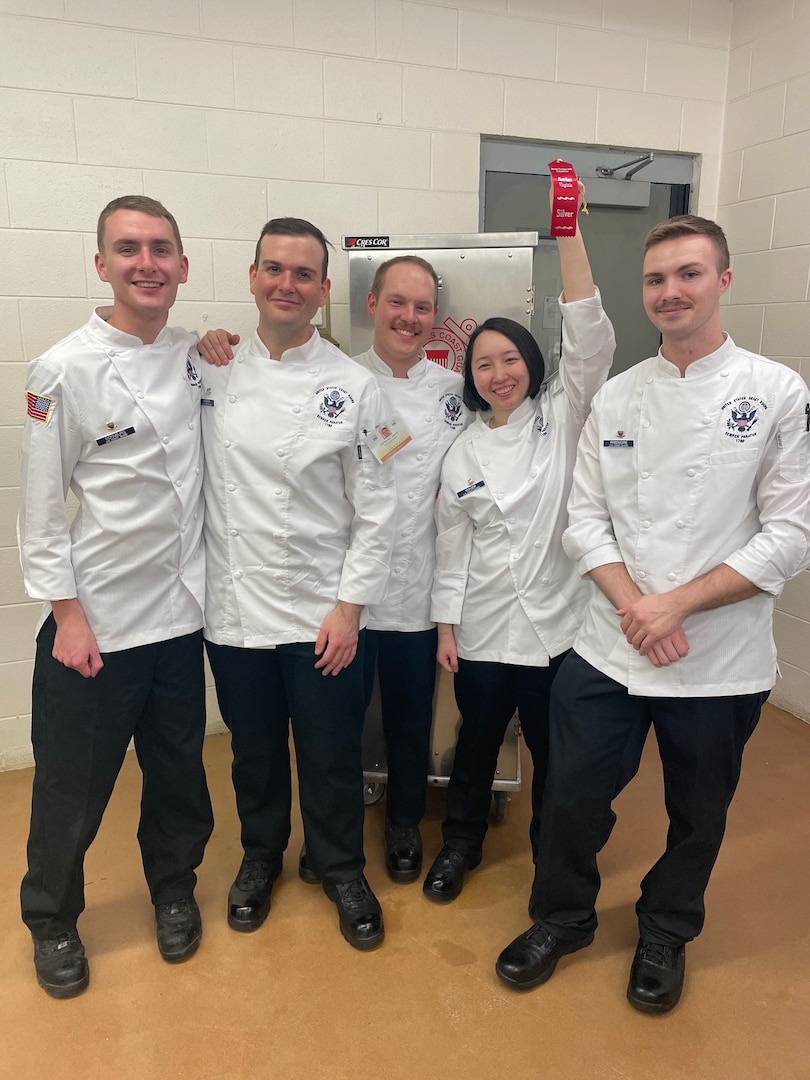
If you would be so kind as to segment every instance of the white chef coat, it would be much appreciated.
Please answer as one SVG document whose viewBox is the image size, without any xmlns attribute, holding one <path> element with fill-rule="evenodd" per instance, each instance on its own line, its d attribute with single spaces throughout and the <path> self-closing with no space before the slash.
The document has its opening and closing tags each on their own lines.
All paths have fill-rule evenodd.
<svg viewBox="0 0 810 1080">
<path fill-rule="evenodd" d="M 116 651 L 185 635 L 201 628 L 204 579 L 199 363 L 195 336 L 177 328 L 164 327 L 152 345 L 107 325 L 112 309 L 98 309 L 85 326 L 66 337 L 29 365 L 27 391 L 38 396 L 47 420 L 27 418 L 23 434 L 20 512 L 18 534 L 25 587 L 31 597 L 47 600 L 78 598 L 101 652 Z M 65 506 L 69 487 L 80 506 L 69 527 Z M 51 610 L 46 603 L 39 626 Z"/>
<path fill-rule="evenodd" d="M 408 371 L 407 378 L 394 378 L 392 369 L 371 349 L 353 359 L 374 374 L 384 388 L 391 409 L 412 440 L 392 457 L 397 493 L 396 529 L 388 585 L 380 603 L 371 606 L 368 613 L 368 628 L 381 631 L 419 632 L 434 626 L 430 618 L 430 595 L 435 564 L 435 530 L 434 512 L 443 459 L 447 450 L 469 421 L 471 415 L 463 403 L 463 377 L 428 360 L 423 350 L 420 360 Z"/>
<path fill-rule="evenodd" d="M 464 659 L 541 667 L 571 646 L 585 606 L 587 590 L 563 552 L 561 542 L 577 442 L 594 393 L 605 382 L 615 347 L 614 329 L 604 312 L 598 292 L 594 297 L 560 305 L 564 317 L 561 367 L 533 399 L 527 398 L 511 415 L 506 425 L 492 429 L 483 413 L 460 435 L 445 457 L 437 511 L 437 560 L 431 608 L 434 621 L 454 624 L 458 655 Z"/>
<path fill-rule="evenodd" d="M 374 378 L 314 331 L 306 345 L 284 351 L 280 361 L 273 360 L 256 333 L 239 347 L 227 368 L 205 367 L 202 413 L 205 456 L 206 539 L 210 546 L 206 595 L 206 638 L 217 644 L 253 648 L 316 640 L 323 619 L 340 600 L 363 606 L 381 600 L 387 580 L 396 506 L 392 465 L 379 463 L 365 444 L 366 436 L 391 412 Z"/>
<path fill-rule="evenodd" d="M 687 697 L 739 695 L 770 690 L 776 676 L 776 654 L 772 631 L 773 601 L 788 579 L 810 564 L 810 436 L 805 409 L 810 396 L 803 380 L 788 367 L 738 348 L 728 336 L 719 350 L 687 366 L 685 378 L 660 353 L 611 380 L 597 397 L 581 443 L 570 502 L 570 526 L 564 537 L 565 549 L 583 574 L 600 565 L 622 561 L 644 595 L 669 591 L 725 563 L 764 591 L 750 599 L 690 616 L 683 623 L 691 652 L 671 666 L 656 668 L 624 639 L 613 604 L 596 588 L 574 648 L 589 663 L 637 695 Z"/>
</svg>

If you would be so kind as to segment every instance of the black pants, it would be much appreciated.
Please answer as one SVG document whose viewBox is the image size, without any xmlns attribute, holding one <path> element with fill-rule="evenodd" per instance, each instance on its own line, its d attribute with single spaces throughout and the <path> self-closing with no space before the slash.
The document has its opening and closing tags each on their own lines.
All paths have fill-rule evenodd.
<svg viewBox="0 0 810 1080">
<path fill-rule="evenodd" d="M 287 644 L 271 649 L 239 648 L 206 643 L 222 716 L 232 735 L 233 760 L 232 773 L 245 855 L 263 861 L 282 854 L 288 843 L 291 826 L 291 770 L 289 748 L 290 721 L 295 742 L 301 812 L 303 820 L 308 863 L 326 882 L 341 883 L 357 878 L 363 871 L 363 790 L 361 741 L 364 709 L 363 674 L 363 648 L 365 632 L 361 631 L 356 659 L 336 676 L 324 676 L 315 666 L 314 642 Z"/>
<path fill-rule="evenodd" d="M 637 912 L 641 937 L 658 943 L 679 945 L 699 935 L 704 921 L 704 894 L 723 838 L 727 812 L 738 782 L 744 746 L 756 725 L 768 693 L 706 698 L 659 698 L 630 696 L 625 687 L 602 674 L 572 652 L 558 674 L 552 693 L 550 754 L 551 760 L 541 821 L 537 864 L 531 904 L 534 917 L 549 932 L 567 941 L 585 940 L 598 924 L 594 907 L 600 884 L 596 855 L 604 840 L 604 823 L 627 749 L 650 722 L 654 726 L 663 768 L 666 806 L 670 821 L 665 852 L 642 881 Z"/>
<path fill-rule="evenodd" d="M 549 755 L 548 724 L 551 686 L 565 654 L 552 659 L 548 667 L 533 667 L 459 659 L 454 682 L 455 697 L 462 718 L 447 795 L 447 815 L 442 827 L 445 844 L 467 855 L 480 852 L 486 832 L 492 787 L 499 752 L 509 723 L 517 709 L 523 736 L 533 761 L 532 801 L 533 815 L 530 833 L 533 849 L 539 821 Z"/>
<path fill-rule="evenodd" d="M 51 615 L 38 634 L 32 696 L 32 736 L 35 764 L 27 871 L 21 886 L 22 919 L 37 937 L 51 937 L 74 926 L 85 905 L 83 858 L 97 832 L 132 737 L 143 776 L 138 838 L 152 903 L 165 903 L 190 895 L 196 884 L 195 868 L 199 865 L 214 824 L 202 760 L 205 714 L 201 631 L 174 639 L 101 655 L 105 665 L 94 679 L 86 679 L 52 657 L 56 626 Z"/>
<path fill-rule="evenodd" d="M 386 742 L 388 771 L 387 788 L 387 818 L 397 826 L 416 826 L 424 816 L 436 671 L 437 631 L 433 628 L 423 632 L 366 631 L 365 654 L 365 680 L 366 704 L 370 701 L 376 672 L 379 678 L 383 730 Z"/>
</svg>

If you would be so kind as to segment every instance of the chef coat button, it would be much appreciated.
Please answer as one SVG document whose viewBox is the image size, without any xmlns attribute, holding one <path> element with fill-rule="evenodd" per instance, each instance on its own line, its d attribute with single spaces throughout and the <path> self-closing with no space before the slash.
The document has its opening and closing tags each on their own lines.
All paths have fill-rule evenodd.
<svg viewBox="0 0 810 1080">
<path fill-rule="evenodd" d="M 395 567 L 393 571 L 395 575 L 400 575 L 402 571 L 401 567 Z"/>
<path fill-rule="evenodd" d="M 648 479 L 650 475 L 648 471 L 642 471 L 640 475 L 642 479 Z"/>
<path fill-rule="evenodd" d="M 724 370 L 720 372 L 720 377 L 725 378 L 729 377 L 730 372 L 728 370 Z"/>
<path fill-rule="evenodd" d="M 531 478 L 536 478 L 538 474 L 537 470 L 532 470 L 530 474 Z"/>
<path fill-rule="evenodd" d="M 237 536 L 239 535 L 238 530 L 234 529 L 230 529 L 232 530 L 229 530 L 231 536 Z"/>
<path fill-rule="evenodd" d="M 182 487 L 182 480 L 179 480 L 175 481 L 175 483 L 178 488 Z"/>
<path fill-rule="evenodd" d="M 196 425 L 192 422 L 191 421 L 188 425 L 188 429 L 190 430 L 194 430 L 195 426 Z"/>
<path fill-rule="evenodd" d="M 496 499 L 502 499 L 503 497 L 503 492 L 496 492 L 495 495 Z"/>
<path fill-rule="evenodd" d="M 676 574 L 674 573 L 669 573 L 667 576 L 669 581 L 675 581 L 676 579 Z"/>
<path fill-rule="evenodd" d="M 653 378 L 650 376 L 648 376 L 646 380 L 647 385 L 648 384 L 650 384 L 653 382 Z"/>
<path fill-rule="evenodd" d="M 228 484 L 227 487 L 228 492 L 232 492 L 236 490 L 236 485 L 234 484 Z"/>
<path fill-rule="evenodd" d="M 639 579 L 646 579 L 646 574 L 647 573 L 642 570 L 638 570 L 638 575 Z"/>
<path fill-rule="evenodd" d="M 704 426 L 709 425 L 712 423 L 712 418 L 708 416 L 707 416 L 703 418 L 702 422 Z"/>
<path fill-rule="evenodd" d="M 549 579 L 548 577 L 544 577 L 540 580 L 542 584 L 547 585 L 549 584 Z"/>
<path fill-rule="evenodd" d="M 162 441 L 164 445 L 169 443 L 169 441 L 170 441 L 168 436 L 164 436 L 162 440 Z"/>
<path fill-rule="evenodd" d="M 302 411 L 300 406 L 295 406 L 294 408 L 293 406 L 293 413 L 298 414 Z"/>
<path fill-rule="evenodd" d="M 229 440 L 225 440 L 224 445 L 225 448 L 229 448 L 231 447 L 231 443 Z"/>
<path fill-rule="evenodd" d="M 279 495 L 283 494 L 283 490 L 280 486 L 275 489 L 275 494 Z"/>
<path fill-rule="evenodd" d="M 145 396 L 144 393 L 139 391 L 136 395 L 138 399 L 143 400 Z"/>
<path fill-rule="evenodd" d="M 241 364 L 244 363 L 244 357 L 240 355 L 238 358 L 237 362 Z"/>
<path fill-rule="evenodd" d="M 648 520 L 646 520 L 642 522 L 643 529 L 647 529 L 651 528 L 651 524 L 653 524 Z"/>
<path fill-rule="evenodd" d="M 243 575 L 241 571 L 235 571 L 234 576 L 237 580 L 241 579 Z"/>
<path fill-rule="evenodd" d="M 408 499 L 412 500 L 415 496 L 414 492 L 408 492 L 407 495 Z"/>
<path fill-rule="evenodd" d="M 526 594 L 526 590 L 524 589 L 519 590 L 519 596 L 525 596 Z"/>
<path fill-rule="evenodd" d="M 646 419 L 642 422 L 642 425 L 645 429 L 650 427 L 650 421 Z"/>
<path fill-rule="evenodd" d="M 540 548 L 541 546 L 541 542 L 538 540 L 537 539 L 534 543 L 534 547 L 536 548 Z"/>
<path fill-rule="evenodd" d="M 510 558 L 515 561 L 518 557 L 518 553 L 513 551 L 512 553 L 511 551 Z"/>
<path fill-rule="evenodd" d="M 431 423 L 432 423 L 434 419 L 433 416 L 429 415 L 425 417 L 425 422 L 430 424 Z"/>
<path fill-rule="evenodd" d="M 187 527 L 184 523 L 180 528 L 181 533 L 185 533 L 187 528 Z"/>
<path fill-rule="evenodd" d="M 282 448 L 277 449 L 277 454 L 280 458 L 281 457 L 285 456 L 286 452 L 286 450 Z"/>
<path fill-rule="evenodd" d="M 424 455 L 422 454 L 418 454 L 416 458 L 417 461 L 421 461 L 424 459 Z"/>
<path fill-rule="evenodd" d="M 115 357 L 117 354 L 115 350 L 108 350 L 107 353 L 108 357 L 111 358 Z"/>
<path fill-rule="evenodd" d="M 406 538 L 409 536 L 407 528 L 406 530 L 401 531 L 401 537 Z"/>
<path fill-rule="evenodd" d="M 184 571 L 182 567 L 179 570 L 179 576 L 182 577 L 183 577 Z"/>
<path fill-rule="evenodd" d="M 687 470 L 687 476 L 692 477 L 696 476 L 696 470 L 693 468 L 691 468 Z"/>
<path fill-rule="evenodd" d="M 676 527 L 679 529 L 683 529 L 685 526 L 685 522 L 682 520 L 680 520 L 676 522 Z"/>
<path fill-rule="evenodd" d="M 489 463 L 489 459 L 483 459 L 482 461 L 482 465 L 484 466 L 488 466 L 490 462 Z"/>
<path fill-rule="evenodd" d="M 197 520 L 198 515 L 199 514 L 195 513 L 193 515 L 193 520 Z"/>
<path fill-rule="evenodd" d="M 437 385 L 436 384 L 435 380 L 433 380 L 428 382 L 428 386 L 429 388 L 433 388 Z"/>
<path fill-rule="evenodd" d="M 196 467 L 195 470 L 195 475 L 199 475 L 200 470 L 199 467 Z"/>
<path fill-rule="evenodd" d="M 233 403 L 237 400 L 235 395 L 228 395 L 228 402 Z"/>
<path fill-rule="evenodd" d="M 317 374 L 318 369 L 314 368 L 310 368 L 308 372 L 310 374 Z"/>
<path fill-rule="evenodd" d="M 515 522 L 515 518 L 513 517 L 511 517 L 507 519 L 509 524 L 514 524 Z"/>
</svg>

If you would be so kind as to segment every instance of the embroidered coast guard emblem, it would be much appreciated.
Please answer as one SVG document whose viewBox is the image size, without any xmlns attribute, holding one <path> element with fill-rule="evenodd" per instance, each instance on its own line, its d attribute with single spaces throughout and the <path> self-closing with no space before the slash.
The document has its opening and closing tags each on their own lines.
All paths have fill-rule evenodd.
<svg viewBox="0 0 810 1080">
<path fill-rule="evenodd" d="M 451 392 L 442 396 L 440 400 L 444 407 L 444 423 L 453 428 L 457 428 L 461 426 L 463 422 L 462 413 L 463 403 L 460 397 L 456 394 Z"/>
<path fill-rule="evenodd" d="M 757 422 L 756 414 L 757 410 L 749 402 L 745 401 L 740 403 L 739 409 L 731 408 L 731 416 L 727 423 L 728 427 L 739 432 L 748 432 Z"/>
<path fill-rule="evenodd" d="M 316 393 L 316 397 L 321 398 L 318 410 L 318 418 L 328 426 L 335 426 L 343 423 L 346 405 L 354 402 L 353 397 L 344 388 L 331 386 L 320 388 Z"/>
<path fill-rule="evenodd" d="M 189 355 L 186 362 L 186 373 L 188 381 L 193 385 L 201 385 L 201 380 L 200 376 L 191 360 L 191 356 Z"/>
<path fill-rule="evenodd" d="M 759 422 L 760 414 L 768 408 L 767 404 L 761 399 L 751 396 L 741 396 L 723 404 L 721 411 L 725 420 L 725 435 L 735 441 L 742 442 L 756 435 L 755 427 Z"/>
</svg>

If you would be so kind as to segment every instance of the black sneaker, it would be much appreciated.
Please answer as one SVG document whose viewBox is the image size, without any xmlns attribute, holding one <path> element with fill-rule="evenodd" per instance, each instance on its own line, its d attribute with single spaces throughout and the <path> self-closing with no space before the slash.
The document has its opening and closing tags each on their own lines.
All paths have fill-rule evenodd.
<svg viewBox="0 0 810 1080">
<path fill-rule="evenodd" d="M 407 883 L 415 881 L 420 875 L 422 867 L 422 842 L 418 825 L 406 826 L 398 826 L 386 820 L 385 829 L 386 869 L 392 880 L 399 883 Z"/>
<path fill-rule="evenodd" d="M 685 948 L 683 944 L 676 946 L 647 941 L 639 939 L 630 974 L 626 999 L 639 1011 L 650 1013 L 660 1013 L 669 1011 L 677 1005 L 682 993 L 685 970 Z"/>
<path fill-rule="evenodd" d="M 282 860 L 280 856 L 267 861 L 250 859 L 245 855 L 228 897 L 228 924 L 232 929 L 242 932 L 253 932 L 263 924 L 270 910 L 272 888 L 282 869 Z"/>
<path fill-rule="evenodd" d="M 465 871 L 474 869 L 481 863 L 482 853 L 464 854 L 446 845 L 440 851 L 427 873 L 423 885 L 423 892 L 431 900 L 438 903 L 448 903 L 456 899 L 462 891 Z"/>
<path fill-rule="evenodd" d="M 158 948 L 164 960 L 171 963 L 178 963 L 186 960 L 198 949 L 202 934 L 201 916 L 193 895 L 183 899 L 155 905 Z"/>
<path fill-rule="evenodd" d="M 89 983 L 89 967 L 82 942 L 76 930 L 72 929 L 50 938 L 34 938 L 34 960 L 37 982 L 52 998 L 65 999 L 76 996 L 86 989 Z"/>
<path fill-rule="evenodd" d="M 364 951 L 371 950 L 382 943 L 384 936 L 383 918 L 379 903 L 363 875 L 349 882 L 337 884 L 323 882 L 323 889 L 327 896 L 338 908 L 341 933 L 346 941 L 355 948 Z"/>
</svg>

